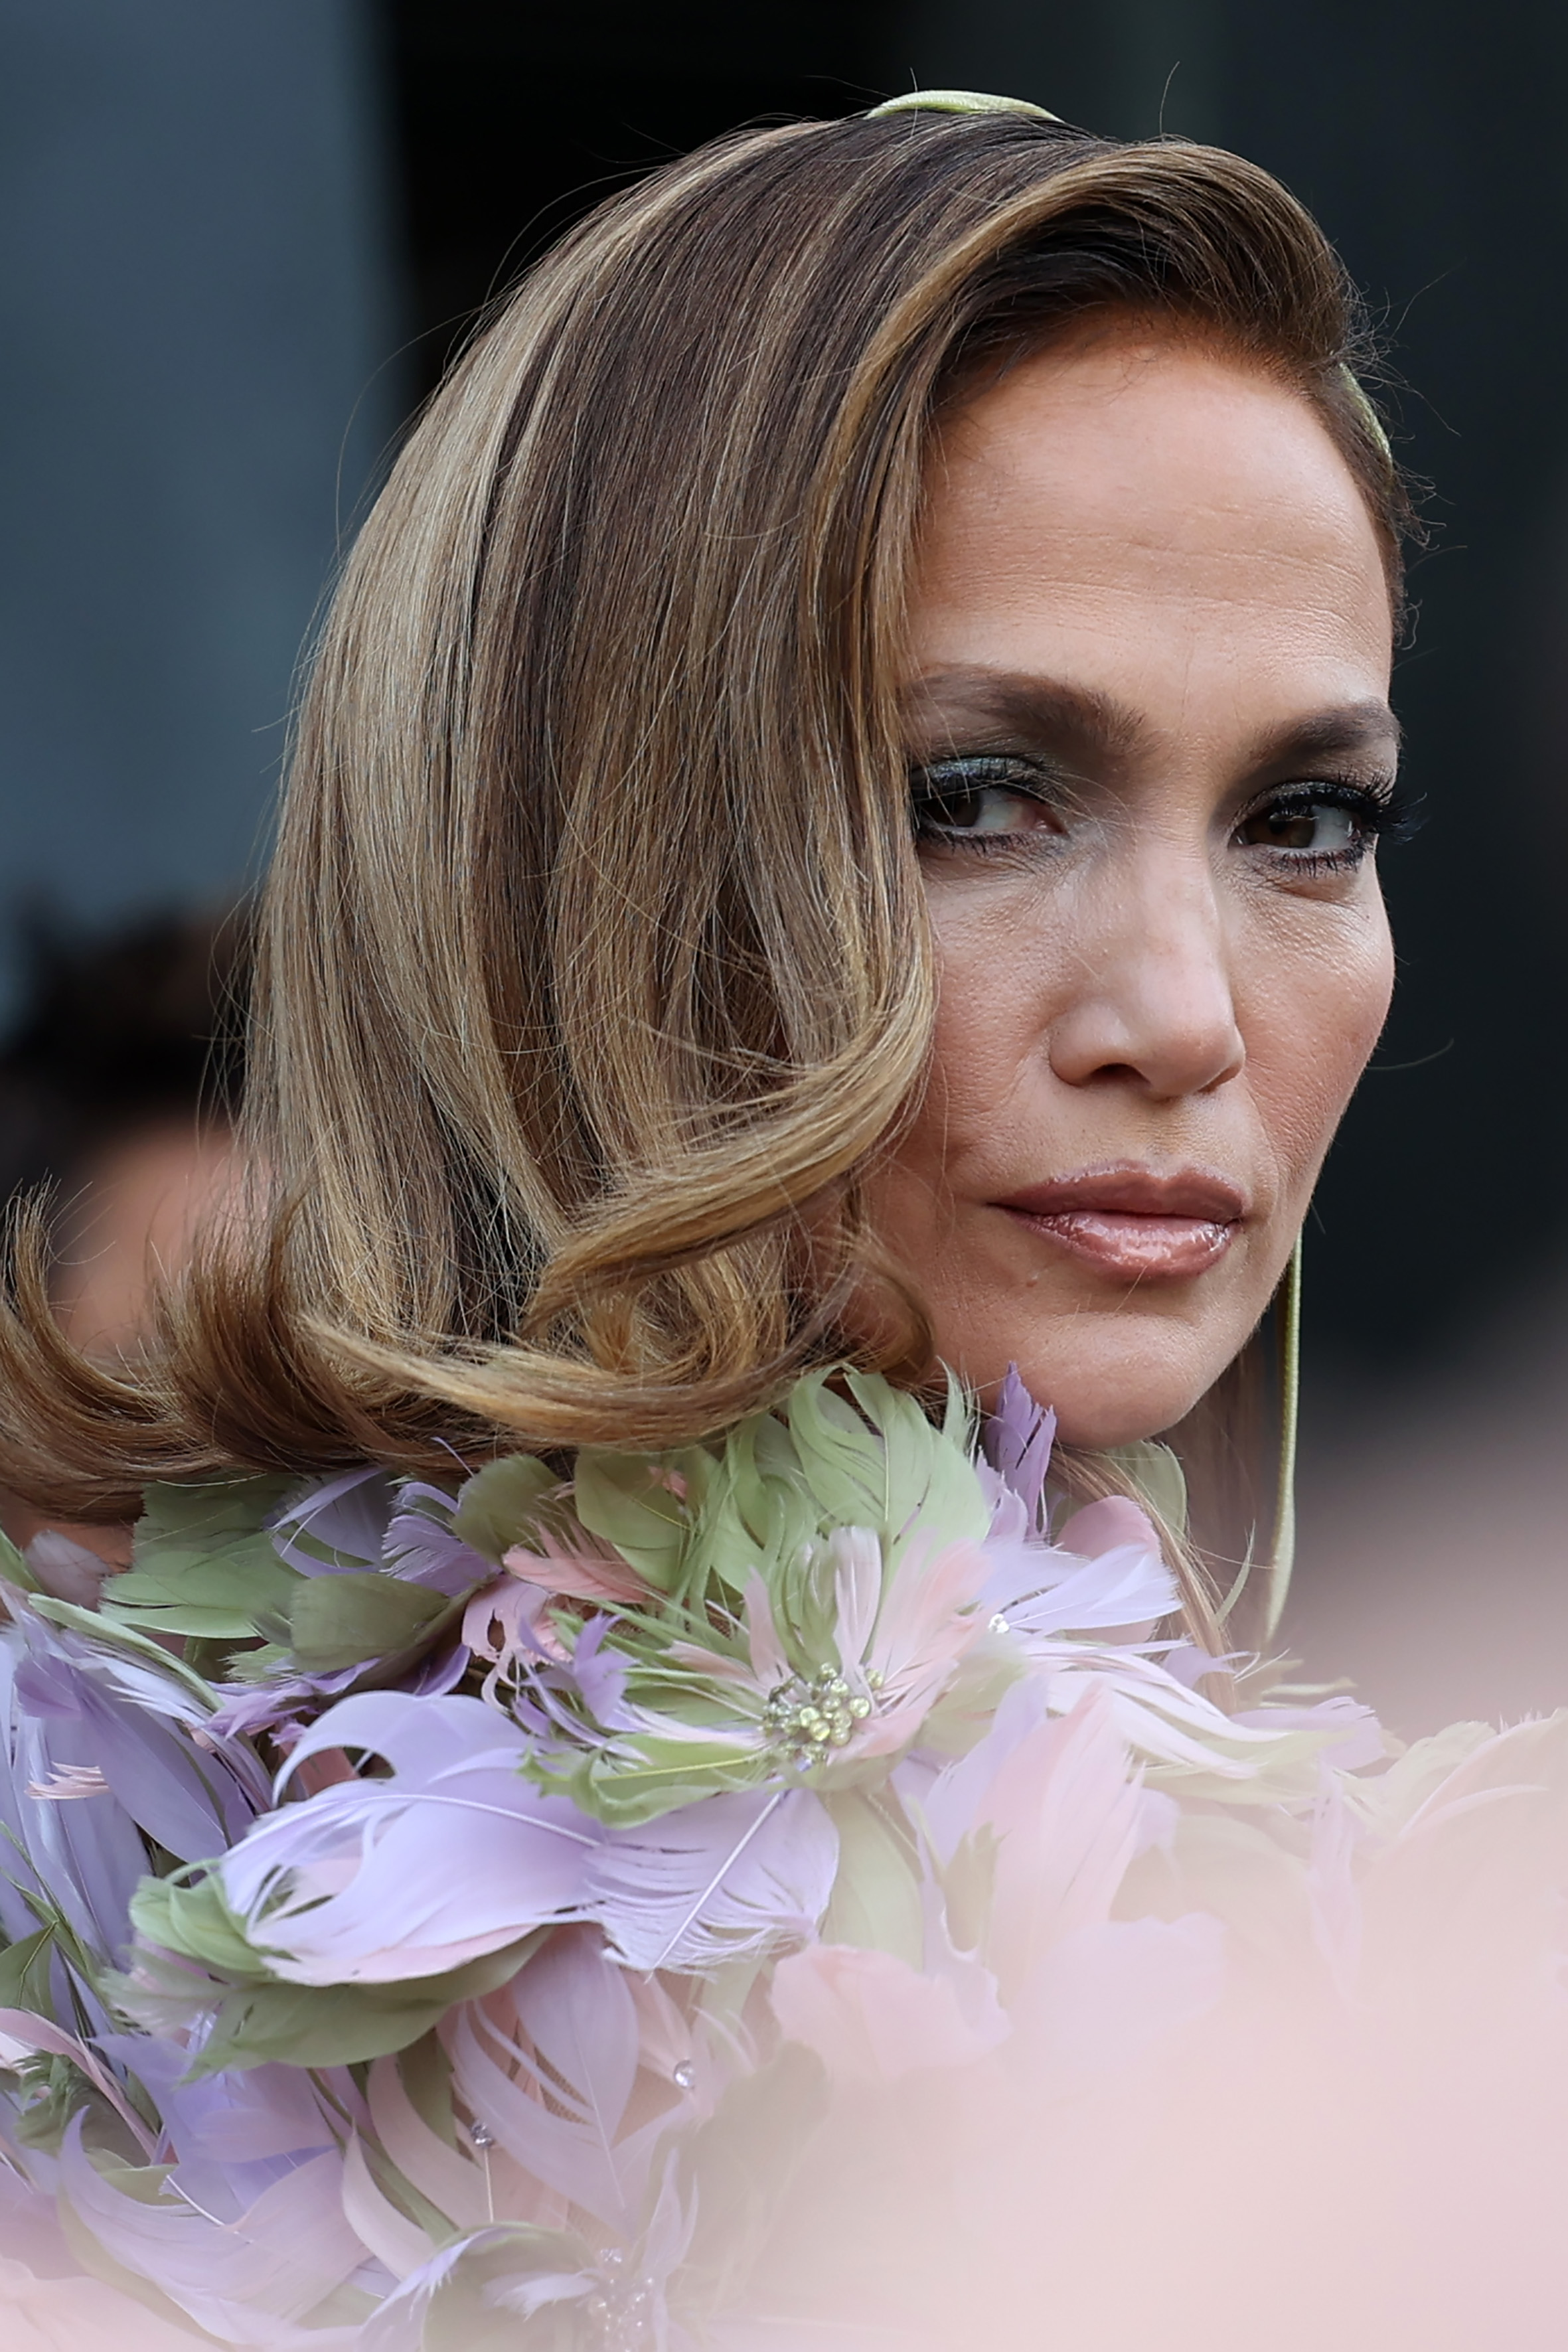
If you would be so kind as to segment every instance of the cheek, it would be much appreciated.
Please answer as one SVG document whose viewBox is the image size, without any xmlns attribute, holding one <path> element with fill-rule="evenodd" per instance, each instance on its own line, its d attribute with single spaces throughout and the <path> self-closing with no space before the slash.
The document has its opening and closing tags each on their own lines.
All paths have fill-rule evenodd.
<svg viewBox="0 0 1568 2352">
<path fill-rule="evenodd" d="M 1394 980 L 1393 949 L 1380 897 L 1352 909 L 1311 909 L 1317 919 L 1283 948 L 1277 938 L 1258 962 L 1243 1024 L 1252 1092 L 1269 1138 L 1280 1177 L 1288 1192 L 1310 1190 L 1344 1109 L 1376 1044 L 1388 1012 Z"/>
<path fill-rule="evenodd" d="M 1029 1087 L 1051 1008 L 1051 954 L 1061 923 L 1041 926 L 1035 893 L 993 888 L 989 893 L 932 890 L 930 901 L 938 973 L 938 1005 L 927 1093 L 909 1138 L 917 1154 L 942 1160 L 973 1140 L 973 1129 L 1003 1124 L 1019 1091 Z"/>
</svg>

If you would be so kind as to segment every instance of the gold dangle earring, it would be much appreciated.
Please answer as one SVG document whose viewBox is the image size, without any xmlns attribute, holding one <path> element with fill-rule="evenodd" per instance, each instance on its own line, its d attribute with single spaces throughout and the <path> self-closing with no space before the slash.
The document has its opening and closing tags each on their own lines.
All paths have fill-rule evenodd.
<svg viewBox="0 0 1568 2352">
<path fill-rule="evenodd" d="M 1296 1530 L 1295 1485 L 1298 1440 L 1303 1242 L 1299 1234 L 1280 1292 L 1279 1321 L 1280 1430 L 1273 1539 L 1267 1576 L 1264 1639 L 1269 1639 L 1277 1630 L 1288 1593 L 1295 1550 Z"/>
</svg>

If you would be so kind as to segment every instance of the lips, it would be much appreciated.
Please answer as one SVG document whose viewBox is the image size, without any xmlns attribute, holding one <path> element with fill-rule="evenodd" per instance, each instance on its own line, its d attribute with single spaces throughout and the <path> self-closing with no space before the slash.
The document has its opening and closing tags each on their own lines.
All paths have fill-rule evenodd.
<svg viewBox="0 0 1568 2352">
<path fill-rule="evenodd" d="M 1121 1281 L 1172 1281 L 1191 1279 L 1210 1270 L 1225 1255 L 1247 1213 L 1246 1197 L 1234 1183 L 1208 1171 L 1184 1170 L 1163 1175 L 1144 1168 L 1125 1166 L 1082 1172 L 1026 1189 L 994 1205 L 1079 1260 Z"/>
</svg>

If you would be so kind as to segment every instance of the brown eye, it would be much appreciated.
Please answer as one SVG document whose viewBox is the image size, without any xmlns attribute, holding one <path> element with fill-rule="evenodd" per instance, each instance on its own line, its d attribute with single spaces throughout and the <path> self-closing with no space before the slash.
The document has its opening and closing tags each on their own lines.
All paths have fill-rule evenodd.
<svg viewBox="0 0 1568 2352">
<path fill-rule="evenodd" d="M 926 828 L 945 832 L 967 834 L 1006 834 L 1036 829 L 1046 821 L 1045 813 L 1023 794 L 994 787 L 948 794 L 934 794 L 923 805 L 921 815 Z"/>
<path fill-rule="evenodd" d="M 1061 830 L 1058 815 L 1041 799 L 1022 762 L 995 758 L 952 761 L 915 772 L 911 779 L 911 811 L 918 837 L 933 842 L 997 842 Z"/>
<path fill-rule="evenodd" d="M 1371 794 L 1346 793 L 1296 793 L 1274 801 L 1244 819 L 1236 836 L 1244 845 L 1267 848 L 1312 863 L 1342 866 L 1355 864 L 1364 854 L 1380 824 L 1384 813 Z"/>
</svg>

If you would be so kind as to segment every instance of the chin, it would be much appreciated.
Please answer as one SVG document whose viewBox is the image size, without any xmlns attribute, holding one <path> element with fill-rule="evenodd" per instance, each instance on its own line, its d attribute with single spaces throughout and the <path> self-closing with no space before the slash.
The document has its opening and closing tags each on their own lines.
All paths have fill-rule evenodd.
<svg viewBox="0 0 1568 2352">
<path fill-rule="evenodd" d="M 1192 1395 L 1184 1393 L 1177 1402 L 1138 1400 L 1135 1410 L 1126 1400 L 1106 1400 L 1102 1410 L 1083 1410 L 1057 1405 L 1058 1443 L 1080 1450 L 1103 1450 L 1161 1435 L 1174 1427 L 1197 1402 L 1202 1390 Z"/>
<path fill-rule="evenodd" d="M 1074 1447 L 1099 1450 L 1152 1437 L 1171 1429 L 1192 1410 L 1224 1369 L 1227 1357 L 1213 1361 L 1181 1348 L 1151 1351 L 1118 1344 L 1105 1349 L 1031 1349 L 1023 1334 L 999 1363 L 993 1349 L 985 1352 L 985 1373 L 977 1385 L 987 1394 L 1013 1361 L 1032 1394 L 1057 1412 L 1059 1441 Z"/>
</svg>

